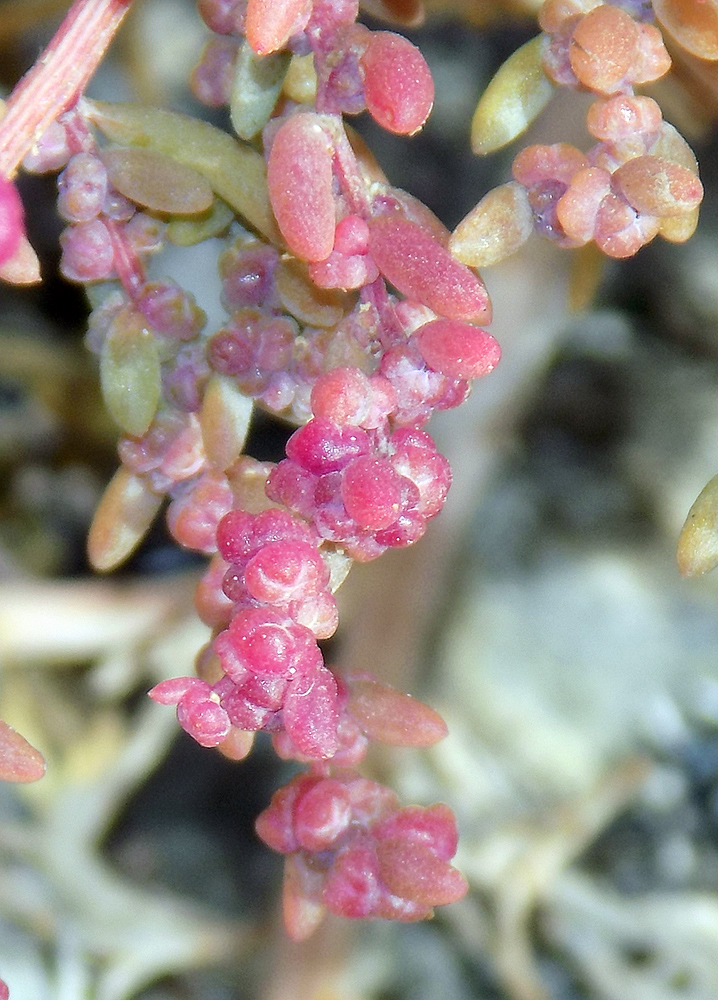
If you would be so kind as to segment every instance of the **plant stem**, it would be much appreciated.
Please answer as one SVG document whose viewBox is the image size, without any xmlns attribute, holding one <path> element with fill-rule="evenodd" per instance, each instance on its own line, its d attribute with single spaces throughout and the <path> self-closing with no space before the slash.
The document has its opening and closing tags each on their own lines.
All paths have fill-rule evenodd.
<svg viewBox="0 0 718 1000">
<path fill-rule="evenodd" d="M 36 140 L 57 117 L 73 105 L 85 89 L 128 10 L 132 0 L 75 0 L 53 39 L 34 65 L 17 84 L 7 102 L 4 116 L 0 122 L 0 174 L 12 179 L 25 155 L 29 152 Z"/>
</svg>

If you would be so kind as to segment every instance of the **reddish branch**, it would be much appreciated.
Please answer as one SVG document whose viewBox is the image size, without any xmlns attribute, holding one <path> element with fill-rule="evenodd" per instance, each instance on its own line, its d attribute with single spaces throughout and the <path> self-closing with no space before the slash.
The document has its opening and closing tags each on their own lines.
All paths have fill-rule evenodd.
<svg viewBox="0 0 718 1000">
<path fill-rule="evenodd" d="M 73 105 L 88 84 L 129 8 L 133 0 L 75 0 L 55 36 L 35 64 L 16 86 L 7 102 L 5 115 L 0 123 L 0 174 L 12 179 L 22 160 L 45 129 L 61 114 Z"/>
</svg>

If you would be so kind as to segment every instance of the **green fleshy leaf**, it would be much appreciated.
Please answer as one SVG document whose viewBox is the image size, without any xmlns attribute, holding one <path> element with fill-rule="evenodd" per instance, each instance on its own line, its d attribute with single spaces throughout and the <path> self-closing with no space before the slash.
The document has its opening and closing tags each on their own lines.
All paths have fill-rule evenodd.
<svg viewBox="0 0 718 1000">
<path fill-rule="evenodd" d="M 124 309 L 115 319 L 103 345 L 100 361 L 100 373 L 103 398 L 109 412 L 118 425 L 127 433 L 134 436 L 141 436 L 147 431 L 155 415 L 161 394 L 161 371 L 157 345 L 154 336 L 141 316 L 130 309 Z"/>
<path fill-rule="evenodd" d="M 282 51 L 264 57 L 256 55 L 246 41 L 239 48 L 229 106 L 232 125 L 238 136 L 245 140 L 253 139 L 267 123 L 279 97 L 291 58 L 291 53 Z"/>
<path fill-rule="evenodd" d="M 139 146 L 165 154 L 199 172 L 208 180 L 213 190 L 252 226 L 273 243 L 282 246 L 282 240 L 276 225 L 268 197 L 264 159 L 256 150 L 207 123 L 176 112 L 133 104 L 100 102 L 83 100 L 83 112 L 108 139 L 119 144 Z"/>
<path fill-rule="evenodd" d="M 197 216 L 190 218 L 176 217 L 171 219 L 168 225 L 166 234 L 169 242 L 177 246 L 191 246 L 210 238 L 222 235 L 228 228 L 235 216 L 230 206 L 220 198 L 215 198 L 209 210 Z"/>
<path fill-rule="evenodd" d="M 548 103 L 554 92 L 554 86 L 543 71 L 541 56 L 543 35 L 539 35 L 519 48 L 506 60 L 493 77 L 480 99 L 473 117 L 471 129 L 471 143 L 474 153 L 483 155 L 496 151 L 522 134 Z"/>
</svg>

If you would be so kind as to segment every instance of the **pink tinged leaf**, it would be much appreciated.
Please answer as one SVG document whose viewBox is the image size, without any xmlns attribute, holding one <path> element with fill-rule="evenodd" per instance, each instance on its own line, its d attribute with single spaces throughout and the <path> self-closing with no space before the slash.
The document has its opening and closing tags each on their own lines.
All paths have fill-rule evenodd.
<svg viewBox="0 0 718 1000">
<path fill-rule="evenodd" d="M 10 995 L 8 985 L 2 980 L 0 980 L 0 1000 L 9 1000 Z"/>
<path fill-rule="evenodd" d="M 368 827 L 396 813 L 399 808 L 399 800 L 395 793 L 389 788 L 369 779 L 359 777 L 350 781 L 347 786 L 350 796 L 354 819 L 361 826 Z"/>
<path fill-rule="evenodd" d="M 631 68 L 630 77 L 632 84 L 644 84 L 658 80 L 670 70 L 672 64 L 670 56 L 666 48 L 661 30 L 655 25 L 647 23 L 638 23 L 639 41 L 638 48 Z M 700 3 L 693 7 L 707 5 Z"/>
<path fill-rule="evenodd" d="M 335 368 L 319 377 L 311 390 L 311 401 L 312 411 L 315 417 L 322 417 L 339 425 L 350 424 L 356 426 L 361 424 L 368 415 L 371 401 L 371 383 L 362 370 L 356 367 L 344 367 Z"/>
<path fill-rule="evenodd" d="M 586 87 L 599 93 L 609 94 L 619 89 L 629 71 L 637 53 L 640 37 L 638 26 L 628 13 L 616 7 L 603 4 L 596 7 L 580 20 L 573 33 L 569 47 L 569 60 L 573 71 L 580 82 Z"/>
<path fill-rule="evenodd" d="M 258 707 L 268 709 L 274 712 L 279 710 L 282 706 L 288 681 L 284 678 L 262 678 L 252 675 L 241 685 L 241 694 Z"/>
<path fill-rule="evenodd" d="M 330 671 L 324 667 L 317 667 L 303 673 L 290 682 L 287 689 L 283 713 L 284 725 L 287 733 L 300 751 L 314 758 L 325 759 L 332 758 L 338 747 L 337 729 L 339 718 L 338 698 L 336 681 Z"/>
<path fill-rule="evenodd" d="M 367 679 L 357 679 L 349 677 L 346 681 L 349 689 L 348 711 L 369 738 L 394 746 L 426 747 L 434 745 L 448 734 L 446 724 L 439 714 L 427 705 L 387 685 Z"/>
<path fill-rule="evenodd" d="M 330 138 L 321 125 L 319 116 L 311 113 L 300 113 L 291 117 L 280 126 L 273 143 L 268 162 L 267 182 L 271 204 L 279 227 L 291 251 L 298 257 L 307 261 L 320 261 L 326 259 L 333 249 L 335 228 L 335 206 L 333 190 L 333 146 Z"/>
<path fill-rule="evenodd" d="M 207 683 L 196 677 L 178 677 L 166 680 L 156 685 L 148 692 L 148 696 L 158 704 L 167 705 L 177 704 L 188 692 L 195 691 L 207 694 L 212 693 Z"/>
<path fill-rule="evenodd" d="M 218 703 L 208 700 L 202 700 L 185 705 L 184 701 L 179 702 L 177 712 L 178 720 L 182 728 L 198 742 L 203 747 L 217 747 L 227 736 L 231 727 L 228 714 Z"/>
<path fill-rule="evenodd" d="M 388 130 L 398 134 L 413 134 L 422 127 L 429 115 L 434 101 L 434 86 L 430 70 L 420 51 L 404 37 L 391 32 L 374 32 L 361 60 L 361 65 L 364 72 L 364 87 L 367 109 L 377 122 Z"/>
<path fill-rule="evenodd" d="M 45 772 L 45 761 L 41 754 L 22 736 L 4 721 L 0 719 L 0 780 L 19 783 L 26 783 L 33 782 L 41 778 Z"/>
<path fill-rule="evenodd" d="M 222 706 L 226 711 L 232 726 L 243 730 L 256 732 L 262 730 L 269 730 L 275 728 L 278 721 L 275 717 L 277 713 L 256 704 L 245 696 L 241 688 L 235 688 L 222 698 Z"/>
<path fill-rule="evenodd" d="M 397 896 L 429 906 L 445 905 L 458 901 L 468 892 L 468 884 L 462 874 L 446 862 L 437 857 L 429 848 L 415 842 L 397 839 L 380 841 L 376 847 L 380 876 L 385 885 Z"/>
<path fill-rule="evenodd" d="M 484 330 L 469 324 L 453 320 L 437 319 L 422 326 L 413 335 L 413 339 L 428 367 L 448 377 L 458 379 L 471 379 L 480 377 L 492 372 L 500 360 L 501 352 L 498 342 Z"/>
<path fill-rule="evenodd" d="M 299 845 L 294 833 L 294 807 L 299 796 L 313 787 L 320 779 L 304 774 L 297 776 L 274 793 L 268 807 L 260 813 L 255 822 L 255 829 L 260 839 L 272 849 L 283 854 L 288 854 L 299 850 Z"/>
<path fill-rule="evenodd" d="M 322 475 L 342 469 L 353 459 L 369 453 L 370 449 L 369 435 L 362 428 L 349 425 L 341 427 L 324 418 L 315 417 L 293 434 L 289 439 L 286 446 L 286 453 L 289 459 L 315 475 Z"/>
<path fill-rule="evenodd" d="M 650 214 L 639 213 L 620 195 L 611 192 L 602 200 L 596 219 L 596 231 L 594 237 L 597 246 L 609 256 L 619 259 L 631 256 L 652 239 L 659 231 L 660 219 Z"/>
<path fill-rule="evenodd" d="M 488 293 L 481 279 L 467 267 L 455 259 L 441 243 L 417 224 L 395 216 L 383 215 L 370 220 L 370 250 L 379 269 L 388 281 L 402 294 L 423 304 L 436 313 L 451 319 L 487 323 L 491 322 L 492 310 Z"/>
<path fill-rule="evenodd" d="M 250 676 L 250 672 L 243 658 L 238 651 L 234 637 L 228 627 L 217 635 L 213 643 L 213 649 L 219 659 L 222 671 L 237 685 L 241 685 Z"/>
<path fill-rule="evenodd" d="M 568 184 L 577 170 L 588 165 L 585 155 L 574 146 L 564 143 L 557 143 L 552 145 L 534 145 L 526 147 L 515 158 L 512 165 L 514 179 L 528 188 L 547 180 L 555 180 Z"/>
<path fill-rule="evenodd" d="M 245 608 L 234 617 L 229 628 L 229 638 L 236 652 L 239 661 L 247 670 L 262 677 L 291 677 L 305 666 L 305 660 L 311 662 L 312 654 L 316 660 L 322 660 L 312 633 L 292 621 L 286 614 L 265 607 L 261 608 Z"/>
<path fill-rule="evenodd" d="M 634 95 L 617 95 L 608 99 L 595 101 L 588 110 L 586 120 L 587 128 L 592 135 L 603 141 L 621 141 L 632 138 L 638 134 L 648 134 L 659 131 L 662 121 L 662 114 L 659 104 L 649 97 Z"/>
<path fill-rule="evenodd" d="M 291 36 L 303 30 L 311 12 L 311 3 L 306 0 L 249 0 L 247 7 L 245 33 L 250 46 L 257 55 L 267 55 L 284 47 Z"/>
<path fill-rule="evenodd" d="M 13 258 L 19 247 L 24 232 L 22 203 L 16 187 L 11 181 L 0 175 L 0 265 Z"/>
<path fill-rule="evenodd" d="M 294 942 L 300 942 L 309 938 L 319 926 L 325 915 L 325 906 L 319 901 L 323 883 L 323 874 L 309 870 L 301 855 L 293 855 L 285 859 L 282 903 L 284 924 L 288 935 Z"/>
<path fill-rule="evenodd" d="M 283 604 L 314 594 L 327 585 L 329 578 L 329 572 L 316 548 L 307 541 L 282 540 L 264 545 L 250 560 L 245 569 L 245 585 L 251 596 L 260 601 L 273 604 Z"/>
<path fill-rule="evenodd" d="M 325 260 L 309 263 L 309 270 L 311 278 L 320 289 L 341 289 L 346 291 L 360 288 L 373 282 L 378 278 L 379 272 L 372 258 L 367 254 L 355 255 L 347 257 L 333 250 Z"/>
<path fill-rule="evenodd" d="M 231 489 L 224 475 L 211 472 L 203 475 L 186 494 L 172 501 L 167 513 L 167 521 L 169 529 L 174 538 L 184 547 L 209 554 L 216 553 L 216 540 L 217 526 L 221 518 L 231 509 L 234 499 Z"/>
<path fill-rule="evenodd" d="M 613 173 L 613 180 L 632 207 L 639 212 L 664 217 L 669 217 L 690 212 L 697 208 L 703 198 L 703 188 L 701 182 L 692 170 L 659 156 L 645 155 L 630 159 Z"/>
</svg>

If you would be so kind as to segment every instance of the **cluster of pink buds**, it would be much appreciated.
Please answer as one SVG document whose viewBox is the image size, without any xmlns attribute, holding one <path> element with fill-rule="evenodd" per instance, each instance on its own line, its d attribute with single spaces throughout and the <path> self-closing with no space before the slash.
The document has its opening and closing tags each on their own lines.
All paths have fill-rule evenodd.
<svg viewBox="0 0 718 1000">
<path fill-rule="evenodd" d="M 400 808 L 396 796 L 387 788 L 347 771 L 331 778 L 301 774 L 274 795 L 269 807 L 256 819 L 259 836 L 272 848 L 285 855 L 284 906 L 285 922 L 292 938 L 301 939 L 311 933 L 325 911 L 349 918 L 379 918 L 414 921 L 431 917 L 435 906 L 452 902 L 464 896 L 467 886 L 463 876 L 449 864 L 457 849 L 456 823 L 452 811 L 444 805 Z"/>
<path fill-rule="evenodd" d="M 144 275 L 139 257 L 160 250 L 163 243 L 164 223 L 138 210 L 137 204 L 123 195 L 113 181 L 123 188 L 122 169 L 114 151 L 101 152 L 82 114 L 75 108 L 56 119 L 40 137 L 22 164 L 27 171 L 38 173 L 61 170 L 59 177 L 58 212 L 67 225 L 60 237 L 62 252 L 60 268 L 66 278 L 80 282 L 100 281 L 119 275 L 134 287 L 142 283 Z"/>
<path fill-rule="evenodd" d="M 302 56 L 313 55 L 315 78 L 314 104 L 318 111 L 336 115 L 358 113 L 366 109 L 383 128 L 399 134 L 412 134 L 422 127 L 433 105 L 434 87 L 430 71 L 420 51 L 403 36 L 388 31 L 372 31 L 355 23 L 358 13 L 358 0 L 290 0 L 284 3 L 268 3 L 261 0 L 200 0 L 199 10 L 208 26 L 222 38 L 209 41 L 192 81 L 197 96 L 211 105 L 232 102 L 233 81 L 237 76 L 237 64 L 252 58 L 250 52 L 259 57 L 273 56 L 283 50 Z M 246 37 L 247 49 L 242 49 L 240 38 Z M 237 131 L 245 138 L 250 138 L 241 127 Z"/>
<path fill-rule="evenodd" d="M 456 229 L 450 244 L 461 260 L 478 265 L 492 262 L 516 250 L 533 230 L 566 248 L 580 247 L 593 240 L 606 255 L 617 258 L 630 257 L 657 235 L 678 243 L 690 238 L 696 226 L 703 192 L 694 155 L 683 138 L 663 117 L 656 100 L 634 94 L 634 87 L 657 81 L 672 65 L 659 28 L 646 20 L 653 16 L 650 6 L 628 2 L 600 3 L 595 0 L 546 0 L 538 16 L 544 34 L 523 54 L 534 72 L 555 85 L 591 92 L 598 98 L 587 111 L 587 130 L 599 142 L 585 153 L 567 143 L 529 146 L 518 155 L 513 164 L 514 181 L 488 194 Z M 502 214 L 508 225 L 501 249 L 486 250 L 486 232 Z M 508 71 L 502 85 L 507 88 L 512 74 Z M 544 100 L 537 97 L 536 112 Z"/>
<path fill-rule="evenodd" d="M 479 324 L 491 322 L 491 304 L 479 274 L 451 256 L 446 229 L 421 203 L 390 186 L 367 152 L 354 151 L 340 114 L 368 109 L 378 121 L 397 132 L 411 133 L 422 125 L 434 100 L 431 79 L 419 51 L 399 36 L 355 25 L 356 4 L 321 0 L 302 4 L 207 2 L 199 4 L 208 25 L 223 36 L 211 42 L 193 78 L 196 90 L 215 103 L 224 95 L 241 136 L 248 108 L 234 93 L 250 59 L 272 98 L 259 125 L 252 109 L 252 135 L 261 131 L 273 228 L 238 231 L 218 262 L 228 323 L 212 334 L 197 328 L 182 343 L 202 350 L 205 366 L 195 359 L 197 405 L 180 407 L 166 390 L 147 429 L 122 439 L 120 451 L 126 472 L 151 495 L 170 494 L 169 524 L 177 540 L 214 556 L 197 592 L 197 608 L 215 635 L 197 661 L 197 676 L 164 681 L 150 692 L 156 702 L 176 705 L 179 724 L 198 742 L 238 759 L 248 752 L 256 731 L 269 732 L 279 756 L 309 764 L 310 773 L 289 783 L 260 818 L 257 829 L 266 842 L 288 856 L 284 914 L 293 937 L 307 936 L 325 909 L 347 916 L 420 920 L 466 892 L 465 880 L 448 863 L 456 848 L 455 821 L 447 806 L 400 809 L 394 794 L 348 770 L 362 762 L 371 739 L 402 746 L 430 746 L 446 734 L 445 724 L 432 709 L 366 675 L 343 677 L 326 666 L 318 642 L 331 636 L 339 624 L 334 592 L 351 564 L 415 542 L 444 504 L 450 483 L 450 467 L 423 428 L 433 411 L 461 404 L 475 379 L 491 372 L 501 356 L 497 343 Z M 302 424 L 287 442 L 285 459 L 272 467 L 239 457 L 232 416 L 241 398 L 253 400 Z M 313 54 L 315 85 L 311 108 L 279 96 L 271 80 L 289 67 L 285 54 Z M 159 325 L 135 294 L 133 305 L 157 332 Z M 103 107 L 100 125 L 121 120 L 123 112 Z"/>
</svg>

